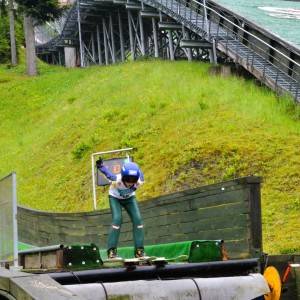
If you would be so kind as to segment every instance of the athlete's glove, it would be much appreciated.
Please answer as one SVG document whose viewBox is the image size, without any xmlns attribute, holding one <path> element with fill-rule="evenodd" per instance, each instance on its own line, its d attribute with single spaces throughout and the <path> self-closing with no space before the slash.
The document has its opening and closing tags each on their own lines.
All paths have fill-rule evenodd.
<svg viewBox="0 0 300 300">
<path fill-rule="evenodd" d="M 96 162 L 97 169 L 98 168 L 99 168 L 103 166 L 103 160 L 100 156 L 99 158 Z"/>
</svg>

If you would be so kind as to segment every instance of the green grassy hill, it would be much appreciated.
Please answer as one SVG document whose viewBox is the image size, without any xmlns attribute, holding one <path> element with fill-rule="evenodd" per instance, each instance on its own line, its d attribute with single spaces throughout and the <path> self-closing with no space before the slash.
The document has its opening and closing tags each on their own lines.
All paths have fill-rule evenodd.
<svg viewBox="0 0 300 300">
<path fill-rule="evenodd" d="M 132 154 L 143 170 L 147 182 L 137 195 L 141 201 L 164 194 L 250 175 L 262 176 L 264 181 L 262 185 L 262 205 L 264 250 L 270 254 L 300 253 L 299 228 L 300 204 L 300 110 L 288 99 L 279 99 L 266 88 L 257 87 L 254 83 L 234 76 L 227 78 L 207 76 L 209 64 L 196 62 L 174 62 L 154 60 L 124 63 L 112 66 L 70 69 L 40 65 L 41 75 L 37 78 L 29 78 L 23 75 L 23 67 L 8 70 L 0 66 L 0 112 L 1 118 L 0 153 L 1 157 L 0 178 L 13 171 L 17 171 L 18 193 L 18 202 L 23 205 L 41 210 L 64 212 L 93 211 L 91 153 L 133 147 Z M 98 209 L 107 208 L 107 188 L 97 187 Z"/>
</svg>

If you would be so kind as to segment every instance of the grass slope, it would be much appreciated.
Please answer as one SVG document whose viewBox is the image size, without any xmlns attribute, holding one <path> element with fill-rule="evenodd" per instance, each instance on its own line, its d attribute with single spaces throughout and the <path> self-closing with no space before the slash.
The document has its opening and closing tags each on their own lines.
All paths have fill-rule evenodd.
<svg viewBox="0 0 300 300">
<path fill-rule="evenodd" d="M 259 88 L 250 81 L 235 77 L 226 78 L 206 76 L 210 64 L 195 62 L 174 62 L 154 60 L 124 63 L 111 66 L 70 69 L 40 65 L 41 75 L 37 78 L 29 78 L 23 75 L 23 66 L 10 70 L 0 67 L 0 112 L 1 118 L 0 153 L 1 157 L 0 178 L 13 171 L 17 171 L 18 183 L 18 202 L 23 205 L 46 211 L 73 212 L 93 210 L 91 167 L 91 153 L 131 147 L 135 149 L 132 154 L 145 173 L 147 183 L 138 193 L 138 199 L 143 200 L 173 192 L 250 175 L 262 176 L 264 180 L 262 187 L 262 203 L 264 250 L 271 254 L 300 252 L 299 231 L 300 199 L 300 148 L 300 111 L 289 99 L 279 99 L 266 88 Z M 98 208 L 107 208 L 107 188 L 97 188 Z"/>
</svg>

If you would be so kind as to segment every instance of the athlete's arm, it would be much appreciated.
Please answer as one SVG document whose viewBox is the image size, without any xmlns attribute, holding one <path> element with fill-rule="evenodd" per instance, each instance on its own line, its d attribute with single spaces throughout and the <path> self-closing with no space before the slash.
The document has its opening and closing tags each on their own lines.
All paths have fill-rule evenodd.
<svg viewBox="0 0 300 300">
<path fill-rule="evenodd" d="M 144 175 L 142 171 L 140 169 L 140 175 L 139 180 L 142 182 L 144 182 Z"/>
<path fill-rule="evenodd" d="M 116 181 L 117 177 L 115 174 L 114 174 L 107 168 L 103 165 L 99 167 L 98 166 L 99 171 L 105 175 L 105 177 L 111 181 Z"/>
</svg>

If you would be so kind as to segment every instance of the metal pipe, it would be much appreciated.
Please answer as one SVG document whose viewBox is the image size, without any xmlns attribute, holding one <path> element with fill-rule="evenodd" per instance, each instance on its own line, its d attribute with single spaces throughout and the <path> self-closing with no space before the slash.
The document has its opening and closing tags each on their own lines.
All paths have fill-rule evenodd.
<svg viewBox="0 0 300 300">
<path fill-rule="evenodd" d="M 91 44 L 92 50 L 92 60 L 94 63 L 95 64 L 96 64 L 96 60 L 95 47 L 94 36 L 92 31 L 91 34 L 91 42 L 92 46 Z"/>
<path fill-rule="evenodd" d="M 22 254 L 28 254 L 32 253 L 47 252 L 56 250 L 60 250 L 63 249 L 64 246 L 61 244 L 57 245 L 43 247 L 30 249 L 22 250 L 17 253 Z"/>
<path fill-rule="evenodd" d="M 3 290 L 0 290 L 0 299 L 15 300 L 17 299 L 15 298 L 9 293 Z"/>
<path fill-rule="evenodd" d="M 174 60 L 174 53 L 173 42 L 172 31 L 170 30 L 168 30 L 169 47 L 169 53 L 171 62 L 172 61 Z"/>
<path fill-rule="evenodd" d="M 79 37 L 80 53 L 80 61 L 81 67 L 84 67 L 84 52 L 83 54 L 84 49 L 82 43 L 83 45 L 82 39 L 81 24 L 80 9 L 80 5 L 79 0 L 77 0 L 77 15 L 78 31 Z"/>
<path fill-rule="evenodd" d="M 106 27 L 105 20 L 106 19 L 102 18 L 103 34 L 104 49 L 105 59 L 105 64 L 107 65 L 109 64 L 108 51 L 108 46 L 107 35 L 107 31 Z"/>
<path fill-rule="evenodd" d="M 135 46 L 133 34 L 133 25 L 132 27 L 133 18 L 131 13 L 129 9 L 128 12 L 128 17 L 129 33 L 130 42 L 131 56 L 133 62 L 135 59 Z"/>
<path fill-rule="evenodd" d="M 254 299 L 268 293 L 270 290 L 264 277 L 260 274 L 251 274 L 247 276 L 243 276 L 210 278 L 195 278 L 171 280 L 151 280 L 145 281 L 141 280 L 137 283 L 133 281 L 110 283 L 100 283 L 69 285 L 63 286 L 73 293 L 85 299 L 94 300 L 119 299 L 137 299 L 141 300 L 156 299 L 163 299 L 167 300 L 180 299 L 201 300 L 224 299 L 234 299 L 245 300 Z"/>
<path fill-rule="evenodd" d="M 110 13 L 109 18 L 109 27 L 111 42 L 112 59 L 112 63 L 115 64 L 116 62 L 116 50 L 115 43 L 113 23 L 112 13 Z"/>
<path fill-rule="evenodd" d="M 204 15 L 205 23 L 207 34 L 207 39 L 209 42 L 210 38 L 210 35 L 209 28 L 208 24 L 207 11 L 206 1 L 204 0 L 203 1 L 204 11 Z"/>
<path fill-rule="evenodd" d="M 47 275 L 62 285 L 69 284 L 104 282 L 115 282 L 124 281 L 160 279 L 188 278 L 195 277 L 211 277 L 247 275 L 257 268 L 258 264 L 258 259 L 245 259 L 241 260 L 234 260 L 198 263 L 182 264 L 171 264 L 163 267 L 149 266 L 139 266 L 132 270 L 124 268 L 102 269 L 66 272 L 54 273 L 48 273 Z"/>
<path fill-rule="evenodd" d="M 146 52 L 145 47 L 145 38 L 144 33 L 143 22 L 142 18 L 141 13 L 138 13 L 138 17 L 140 26 L 140 34 L 141 46 L 141 50 L 142 56 L 145 56 Z"/>
<path fill-rule="evenodd" d="M 158 58 L 159 56 L 158 39 L 157 27 L 155 18 L 152 18 L 152 29 L 153 33 L 154 49 L 155 57 Z"/>
<path fill-rule="evenodd" d="M 126 57 L 125 57 L 124 40 L 123 29 L 121 15 L 119 10 L 118 13 L 118 20 L 119 28 L 120 44 L 121 60 L 123 62 L 125 61 Z"/>
<path fill-rule="evenodd" d="M 101 47 L 100 32 L 99 25 L 97 22 L 96 31 L 97 39 L 98 55 L 98 64 L 101 65 L 102 65 L 102 54 Z"/>
<path fill-rule="evenodd" d="M 13 199 L 12 204 L 13 224 L 13 240 L 14 248 L 13 246 L 14 256 L 14 261 L 13 259 L 14 267 L 18 269 L 18 232 L 17 213 L 17 177 L 16 172 L 12 172 L 12 197 Z"/>
</svg>

